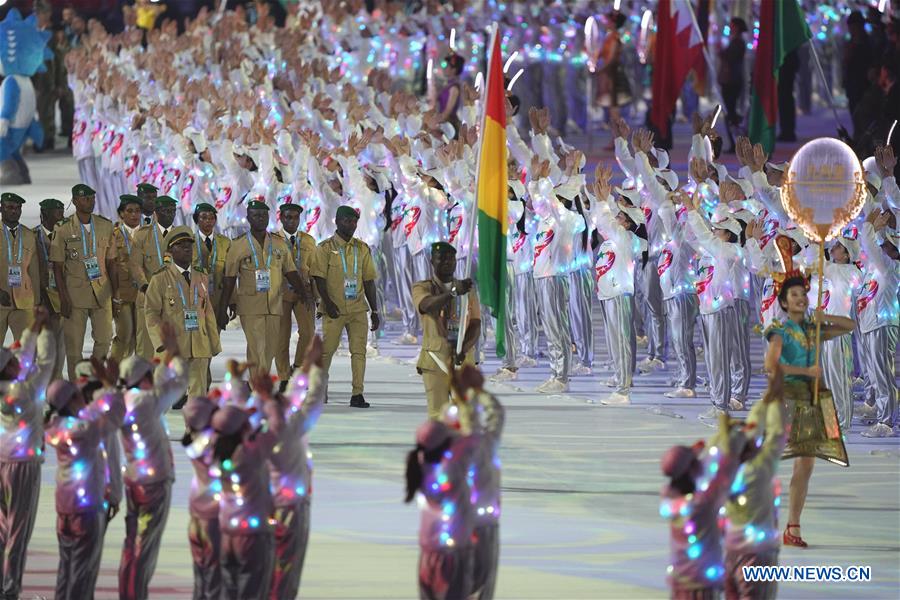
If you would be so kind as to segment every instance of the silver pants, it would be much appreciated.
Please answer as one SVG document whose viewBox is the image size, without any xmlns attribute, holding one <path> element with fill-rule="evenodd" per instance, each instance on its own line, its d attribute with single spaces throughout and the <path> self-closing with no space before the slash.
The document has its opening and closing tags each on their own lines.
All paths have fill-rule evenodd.
<svg viewBox="0 0 900 600">
<path fill-rule="evenodd" d="M 457 548 L 438 551 L 422 550 L 420 554 L 418 567 L 419 595 L 420 600 L 452 600 L 468 598 L 472 592 L 474 552 L 473 548 L 469 547 L 461 549 Z"/>
<path fill-rule="evenodd" d="M 473 574 L 473 597 L 479 600 L 492 600 L 496 584 L 500 547 L 499 523 L 476 526 L 475 531 L 476 539 Z"/>
<path fill-rule="evenodd" d="M 516 280 L 513 264 L 507 260 L 506 269 L 507 282 L 506 301 L 506 310 L 504 326 L 505 344 L 506 352 L 502 362 L 502 367 L 514 370 L 517 366 L 517 361 L 519 352 L 517 334 L 515 324 L 516 306 L 518 298 L 515 292 Z"/>
<path fill-rule="evenodd" d="M 190 516 L 188 532 L 189 542 L 193 563 L 194 582 L 193 595 L 193 600 L 219 600 L 222 590 L 222 579 L 220 563 L 221 536 L 218 518 L 204 519 Z"/>
<path fill-rule="evenodd" d="M 275 561 L 271 593 L 271 598 L 278 600 L 285 598 L 296 598 L 299 590 L 302 571 L 310 533 L 310 503 L 308 497 L 290 507 L 276 507 L 274 512 L 275 528 Z"/>
<path fill-rule="evenodd" d="M 101 562 L 103 542 L 107 521 L 105 511 L 101 509 L 89 512 L 72 514 L 57 514 L 57 532 L 59 551 L 59 564 L 57 576 L 55 599 L 60 600 L 89 600 L 93 599 Z"/>
<path fill-rule="evenodd" d="M 77 163 L 80 180 L 96 191 L 99 188 L 96 164 L 93 156 L 77 160 Z"/>
<path fill-rule="evenodd" d="M 374 347 L 378 348 L 378 339 L 384 335 L 384 331 L 386 310 L 386 287 L 389 280 L 387 276 L 388 267 L 386 263 L 384 254 L 378 249 L 374 248 L 371 254 L 376 273 L 375 289 L 376 293 L 376 309 L 382 317 L 382 320 L 378 330 L 368 332 L 368 344 Z"/>
<path fill-rule="evenodd" d="M 606 300 L 601 300 L 605 332 L 616 377 L 616 392 L 627 395 L 632 385 L 633 374 L 636 366 L 636 338 L 633 325 L 633 316 L 635 305 L 634 297 L 629 294 Z"/>
<path fill-rule="evenodd" d="M 704 356 L 709 378 L 710 399 L 713 405 L 721 410 L 727 410 L 732 387 L 732 352 L 734 336 L 737 329 L 737 315 L 734 306 L 728 306 L 714 313 L 701 316 L 702 327 L 705 351 Z"/>
<path fill-rule="evenodd" d="M 698 313 L 699 304 L 698 297 L 693 293 L 677 295 L 665 301 L 665 310 L 671 339 L 678 365 L 678 370 L 676 374 L 676 385 L 680 388 L 694 390 L 696 386 L 697 366 L 694 342 L 694 329 Z"/>
<path fill-rule="evenodd" d="M 851 425 L 853 410 L 853 399 L 851 387 L 852 358 L 850 334 L 824 341 L 822 348 L 822 360 L 823 376 L 825 384 L 832 392 L 838 418 L 842 432 L 848 432 Z"/>
<path fill-rule="evenodd" d="M 633 317 L 636 335 L 638 337 L 643 337 L 647 335 L 647 330 L 649 318 L 647 314 L 647 304 L 645 300 L 644 275 L 642 268 L 634 268 L 634 290 L 635 308 Z"/>
<path fill-rule="evenodd" d="M 576 350 L 577 356 L 581 364 L 589 368 L 593 366 L 594 350 L 592 315 L 593 280 L 591 266 L 586 266 L 568 275 L 570 290 L 568 307 L 572 331 L 572 337 Z"/>
<path fill-rule="evenodd" d="M 646 315 L 648 320 L 645 324 L 648 340 L 648 358 L 665 361 L 667 356 L 666 347 L 666 321 L 663 298 L 657 269 L 658 255 L 650 256 L 643 268 L 643 280 L 644 298 L 647 310 Z"/>
<path fill-rule="evenodd" d="M 569 312 L 560 308 L 567 305 L 569 291 L 568 278 L 565 274 L 535 279 L 535 286 L 539 303 L 542 327 L 547 339 L 551 373 L 553 377 L 563 382 L 568 382 L 571 366 L 571 330 L 569 324 Z"/>
<path fill-rule="evenodd" d="M 897 419 L 897 392 L 895 380 L 895 353 L 900 329 L 896 326 L 885 326 L 864 334 L 861 340 L 867 354 L 866 367 L 869 375 L 869 379 L 874 388 L 878 422 L 892 427 Z"/>
<path fill-rule="evenodd" d="M 242 535 L 231 535 L 226 532 L 222 533 L 221 565 L 223 577 L 223 598 L 227 600 L 259 600 L 267 598 L 270 592 L 274 563 L 274 534 L 270 531 L 260 531 L 254 534 Z"/>
<path fill-rule="evenodd" d="M 749 324 L 750 314 L 750 304 L 743 300 L 736 300 L 734 307 L 736 318 L 735 328 L 731 334 L 734 341 L 731 366 L 732 379 L 731 384 L 731 397 L 743 402 L 747 399 L 752 371 L 749 350 L 749 342 L 750 328 Z"/>
<path fill-rule="evenodd" d="M 394 249 L 394 263 L 395 281 L 397 285 L 397 293 L 405 332 L 414 336 L 418 335 L 419 323 L 417 308 L 413 306 L 411 291 L 414 282 L 413 259 L 406 245 Z"/>
<path fill-rule="evenodd" d="M 125 517 L 126 533 L 118 575 L 120 600 L 147 599 L 149 582 L 154 573 L 170 505 L 172 480 L 145 485 L 126 483 L 127 513 Z"/>
<path fill-rule="evenodd" d="M 515 297 L 515 309 L 511 314 L 513 318 L 519 344 L 520 355 L 536 358 L 538 349 L 538 333 L 539 321 L 535 285 L 535 281 L 531 272 L 516 274 L 513 289 Z"/>
<path fill-rule="evenodd" d="M 0 579 L 2 584 L 0 595 L 5 598 L 18 598 L 25 567 L 28 545 L 32 534 L 37 512 L 41 483 L 41 463 L 36 461 L 27 462 L 8 462 L 0 463 L 0 562 Z"/>
</svg>

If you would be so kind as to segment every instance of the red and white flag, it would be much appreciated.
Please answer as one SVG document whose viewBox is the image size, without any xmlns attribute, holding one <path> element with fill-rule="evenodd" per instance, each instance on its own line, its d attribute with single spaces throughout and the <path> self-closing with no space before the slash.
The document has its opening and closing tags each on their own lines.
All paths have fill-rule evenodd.
<svg viewBox="0 0 900 600">
<path fill-rule="evenodd" d="M 651 121 L 659 134 L 664 134 L 667 130 L 668 120 L 674 109 L 686 78 L 692 68 L 703 69 L 702 40 L 693 25 L 689 0 L 659 0 L 657 13 L 658 18 L 653 67 Z"/>
</svg>

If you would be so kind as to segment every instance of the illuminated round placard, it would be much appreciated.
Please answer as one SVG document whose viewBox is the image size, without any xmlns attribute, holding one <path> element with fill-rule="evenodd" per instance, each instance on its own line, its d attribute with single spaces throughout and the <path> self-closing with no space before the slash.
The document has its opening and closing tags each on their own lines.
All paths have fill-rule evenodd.
<svg viewBox="0 0 900 600">
<path fill-rule="evenodd" d="M 840 140 L 832 138 L 819 138 L 806 143 L 794 155 L 790 162 L 783 187 L 782 202 L 787 213 L 812 241 L 821 242 L 837 237 L 845 226 L 859 214 L 866 197 L 863 170 L 859 160 L 851 148 Z"/>
</svg>

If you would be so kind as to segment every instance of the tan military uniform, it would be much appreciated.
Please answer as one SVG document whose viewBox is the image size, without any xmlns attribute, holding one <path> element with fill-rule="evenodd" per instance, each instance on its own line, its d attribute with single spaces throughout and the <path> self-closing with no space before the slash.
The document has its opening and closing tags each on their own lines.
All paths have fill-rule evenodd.
<svg viewBox="0 0 900 600">
<path fill-rule="evenodd" d="M 161 325 L 165 321 L 171 322 L 175 328 L 180 354 L 188 362 L 189 374 L 188 392 L 190 396 L 207 394 L 210 383 L 208 376 L 210 359 L 221 352 L 221 347 L 216 318 L 209 296 L 207 275 L 197 269 L 191 268 L 190 285 L 176 264 L 171 262 L 153 275 L 146 291 L 144 311 L 149 337 L 157 355 L 163 355 Z M 188 332 L 188 326 L 197 328 Z"/>
<path fill-rule="evenodd" d="M 308 304 L 301 303 L 299 295 L 291 288 L 290 283 L 284 282 L 283 307 L 279 332 L 278 347 L 275 360 L 279 380 L 286 381 L 290 376 L 297 362 L 301 362 L 307 348 L 315 332 L 315 307 L 312 301 Z M 283 237 L 290 247 L 293 260 L 304 282 L 310 283 L 310 264 L 317 248 L 313 237 L 298 230 L 294 235 L 294 241 L 283 231 Z M 290 339 L 292 331 L 292 315 L 296 319 L 299 337 L 295 352 L 293 366 L 290 357 Z M 307 297 L 313 298 L 312 285 L 307 285 Z"/>
<path fill-rule="evenodd" d="M 31 230 L 35 236 L 39 266 L 40 289 L 44 294 L 49 305 L 45 306 L 50 313 L 50 319 L 45 327 L 50 330 L 56 344 L 56 358 L 54 363 L 53 380 L 62 378 L 62 370 L 66 355 L 61 317 L 59 316 L 60 302 L 51 263 L 49 259 L 51 242 L 53 231 L 49 235 L 41 224 Z"/>
<path fill-rule="evenodd" d="M 50 261 L 61 265 L 72 308 L 70 318 L 63 318 L 63 324 L 69 379 L 75 380 L 74 368 L 76 363 L 83 359 L 83 345 L 88 318 L 91 323 L 93 346 L 92 357 L 103 358 L 107 357 L 112 337 L 112 316 L 111 303 L 112 289 L 106 266 L 107 259 L 116 259 L 116 248 L 112 242 L 113 224 L 107 219 L 98 215 L 93 215 L 93 225 L 82 226 L 77 216 L 73 214 L 56 227 L 50 247 Z M 96 261 L 100 276 L 94 280 L 89 279 L 86 261 Z"/>
<path fill-rule="evenodd" d="M 0 224 L 0 242 L 3 246 L 0 250 L 0 288 L 9 295 L 9 305 L 0 305 L 0 340 L 4 339 L 8 328 L 12 333 L 14 341 L 20 339 L 25 329 L 29 327 L 33 318 L 33 309 L 39 301 L 40 259 L 37 253 L 36 240 L 33 232 L 20 223 L 14 236 L 5 225 Z"/>
<path fill-rule="evenodd" d="M 264 247 L 250 235 L 246 234 L 231 241 L 226 260 L 225 276 L 238 278 L 231 301 L 237 305 L 237 310 L 247 342 L 247 360 L 268 371 L 276 355 L 283 307 L 283 289 L 284 275 L 297 270 L 288 245 L 281 236 L 266 234 Z M 268 291 L 257 291 L 257 273 L 263 273 L 267 268 L 268 261 Z"/>
<path fill-rule="evenodd" d="M 133 273 L 131 266 L 131 258 L 134 248 L 134 238 L 123 223 L 115 223 L 113 234 L 113 242 L 117 250 L 116 267 L 119 286 L 114 301 L 114 308 L 115 336 L 112 343 L 111 357 L 120 361 L 134 353 L 136 345 L 136 320 L 135 305 L 139 292 L 139 284 Z M 116 304 L 115 300 L 121 301 Z"/>
<path fill-rule="evenodd" d="M 429 418 L 437 420 L 442 418 L 445 406 L 450 401 L 450 373 L 452 369 L 452 353 L 456 349 L 448 341 L 448 331 L 455 326 L 459 336 L 464 336 L 465 332 L 461 324 L 461 313 L 463 297 L 455 298 L 437 314 L 431 313 L 422 313 L 419 309 L 421 302 L 428 297 L 442 293 L 444 289 L 442 282 L 434 279 L 415 283 L 412 289 L 413 306 L 420 315 L 423 331 L 422 346 L 417 363 L 417 371 L 422 375 L 425 386 Z M 468 322 L 481 318 L 480 305 L 474 287 L 465 297 L 468 301 Z M 466 355 L 466 362 L 474 365 L 474 348 Z"/>
<path fill-rule="evenodd" d="M 334 354 L 338 347 L 343 330 L 347 331 L 351 359 L 352 381 L 352 395 L 359 395 L 363 393 L 366 362 L 366 345 L 368 330 L 367 315 L 369 308 L 364 291 L 364 281 L 375 281 L 376 274 L 369 247 L 359 239 L 353 238 L 347 243 L 337 234 L 323 241 L 318 247 L 310 268 L 311 276 L 325 279 L 328 294 L 339 310 L 339 318 L 331 319 L 326 313 L 323 318 L 323 356 L 324 368 L 327 374 Z M 349 297 L 344 288 L 355 283 L 356 297 Z"/>
<path fill-rule="evenodd" d="M 154 217 L 149 225 L 142 226 L 134 235 L 134 243 L 130 260 L 132 275 L 137 282 L 139 289 L 148 284 L 152 276 L 164 266 L 164 259 L 166 252 L 166 245 L 165 240 L 174 232 L 180 230 L 191 232 L 188 227 L 172 225 L 164 234 Z M 144 310 L 145 294 L 139 292 L 135 303 L 136 317 L 136 353 L 146 359 L 152 359 L 155 353 L 154 348 L 148 336 L 146 324 L 144 320 Z"/>
<path fill-rule="evenodd" d="M 197 241 L 194 256 L 194 264 L 204 272 L 208 274 L 210 295 L 213 307 L 217 313 L 220 307 L 222 292 L 222 286 L 225 275 L 225 269 L 227 254 L 231 241 L 229 237 L 215 233 L 211 236 L 213 241 L 211 250 L 206 247 L 205 238 L 198 228 L 193 234 Z"/>
</svg>

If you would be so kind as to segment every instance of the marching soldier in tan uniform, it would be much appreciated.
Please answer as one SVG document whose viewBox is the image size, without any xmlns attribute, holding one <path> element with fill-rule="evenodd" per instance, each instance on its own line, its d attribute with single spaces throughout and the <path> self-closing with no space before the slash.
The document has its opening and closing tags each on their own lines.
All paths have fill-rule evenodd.
<svg viewBox="0 0 900 600">
<path fill-rule="evenodd" d="M 368 409 L 369 405 L 363 397 L 366 361 L 367 321 L 367 312 L 371 311 L 371 330 L 377 330 L 380 322 L 376 307 L 375 270 L 369 247 L 362 241 L 353 237 L 359 216 L 352 207 L 342 206 L 337 209 L 335 220 L 336 228 L 335 235 L 321 242 L 316 251 L 310 270 L 320 296 L 324 313 L 323 327 L 324 341 L 324 370 L 328 374 L 333 356 L 338 347 L 343 331 L 347 331 L 351 360 L 352 384 L 351 407 Z"/>
<path fill-rule="evenodd" d="M 269 220 L 269 207 L 264 202 L 252 201 L 248 203 L 246 218 L 251 230 L 232 241 L 227 254 L 221 306 L 219 310 L 218 326 L 223 330 L 228 320 L 226 310 L 238 315 L 247 341 L 247 360 L 266 372 L 270 370 L 277 350 L 283 305 L 283 279 L 287 280 L 296 289 L 301 289 L 302 283 L 287 243 L 281 236 L 268 234 L 266 230 Z"/>
<path fill-rule="evenodd" d="M 19 221 L 25 200 L 17 194 L 7 192 L 0 195 L 0 211 L 3 247 L 0 253 L 0 329 L 0 340 L 6 337 L 7 328 L 12 331 L 13 340 L 19 340 L 32 321 L 34 308 L 39 301 L 40 267 L 35 237 L 32 231 L 21 225 Z"/>
<path fill-rule="evenodd" d="M 199 203 L 193 212 L 193 219 L 197 227 L 194 262 L 203 272 L 207 273 L 212 304 L 216 315 L 218 315 L 221 303 L 222 289 L 225 273 L 225 268 L 227 253 L 232 240 L 226 236 L 215 232 L 217 221 L 217 210 L 210 203 Z"/>
<path fill-rule="evenodd" d="M 141 199 L 142 207 L 142 216 L 141 225 L 148 225 L 153 222 L 153 218 L 156 208 L 156 202 L 158 190 L 155 186 L 149 183 L 141 183 L 137 185 L 137 196 Z"/>
<path fill-rule="evenodd" d="M 425 386 L 429 419 L 439 420 L 450 400 L 450 379 L 453 368 L 466 362 L 474 364 L 474 347 L 478 339 L 481 322 L 480 305 L 471 279 L 454 280 L 456 265 L 456 248 L 445 242 L 438 242 L 432 245 L 431 260 L 433 274 L 432 279 L 414 283 L 412 290 L 413 304 L 420 316 L 423 329 L 423 339 L 416 370 L 422 375 Z M 461 352 L 458 356 L 456 352 L 462 317 L 463 301 L 468 302 L 468 318 Z"/>
<path fill-rule="evenodd" d="M 40 208 L 40 224 L 31 230 L 35 235 L 36 244 L 38 249 L 40 285 L 39 289 L 41 304 L 47 308 L 50 316 L 44 327 L 50 332 L 55 342 L 56 351 L 52 379 L 54 380 L 62 378 L 62 369 L 66 357 L 61 317 L 59 313 L 60 309 L 59 295 L 55 280 L 55 276 L 50 259 L 50 249 L 53 233 L 58 224 L 63 220 L 64 206 L 62 202 L 57 199 L 43 199 L 39 204 Z"/>
<path fill-rule="evenodd" d="M 124 193 L 121 197 L 118 209 L 119 221 L 114 225 L 113 240 L 117 251 L 116 266 L 118 285 L 117 293 L 112 300 L 112 306 L 115 325 L 115 336 L 112 343 L 111 357 L 120 362 L 135 352 L 136 342 L 136 321 L 135 307 L 140 285 L 131 268 L 131 257 L 134 245 L 134 237 L 141 223 L 141 199 L 134 195 Z"/>
<path fill-rule="evenodd" d="M 107 219 L 93 213 L 96 200 L 96 192 L 85 184 L 78 184 L 71 189 L 76 213 L 66 219 L 55 229 L 50 250 L 50 256 L 59 293 L 69 379 L 75 380 L 74 366 L 84 358 L 82 353 L 87 321 L 91 321 L 93 344 L 92 356 L 99 359 L 107 357 L 112 337 L 112 318 L 111 299 L 116 292 L 117 284 L 115 268 L 116 249 L 112 241 L 113 224 Z"/>
<path fill-rule="evenodd" d="M 316 244 L 314 238 L 308 234 L 298 230 L 302 208 L 299 204 L 285 203 L 279 209 L 284 238 L 288 243 L 296 267 L 304 284 L 303 290 L 295 291 L 288 282 L 284 285 L 283 308 L 281 318 L 280 334 L 275 361 L 277 372 L 283 386 L 287 382 L 292 372 L 297 369 L 315 332 L 315 315 L 314 298 L 310 277 L 310 263 L 316 250 Z M 292 315 L 296 319 L 299 335 L 293 365 L 290 358 L 290 339 L 292 331 Z"/>
<path fill-rule="evenodd" d="M 152 276 L 146 292 L 145 315 L 149 336 L 159 357 L 165 352 L 161 323 L 168 321 L 174 326 L 180 354 L 188 362 L 188 385 L 187 392 L 189 396 L 206 396 L 209 386 L 209 365 L 211 358 L 221 352 L 219 333 L 208 290 L 208 278 L 206 273 L 192 265 L 195 239 L 187 228 L 178 227 L 168 236 L 167 249 L 171 257 L 165 267 Z"/>
<path fill-rule="evenodd" d="M 151 276 L 164 266 L 164 257 L 167 245 L 167 236 L 173 231 L 177 201 L 169 196 L 160 196 L 155 199 L 155 213 L 150 223 L 141 227 L 135 234 L 130 260 L 133 278 L 138 282 L 140 292 L 136 301 L 136 353 L 147 360 L 152 359 L 154 355 L 154 347 L 149 338 L 144 318 L 144 295 Z M 144 190 L 144 194 L 150 193 Z M 150 184 L 140 184 L 145 186 Z"/>
</svg>

